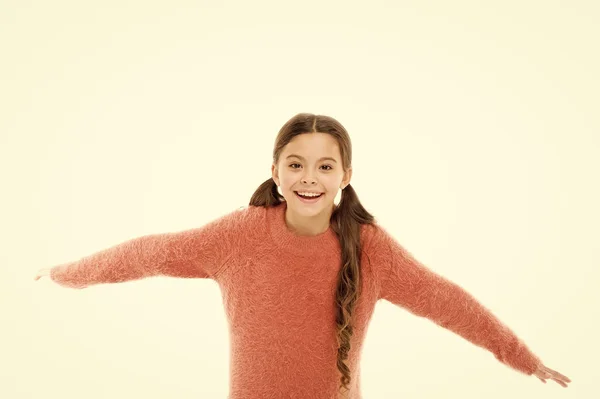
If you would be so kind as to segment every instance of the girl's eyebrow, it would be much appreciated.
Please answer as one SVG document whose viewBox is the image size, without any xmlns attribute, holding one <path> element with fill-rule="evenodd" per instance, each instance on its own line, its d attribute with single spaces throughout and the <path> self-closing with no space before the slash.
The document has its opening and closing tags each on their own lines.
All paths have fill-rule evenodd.
<svg viewBox="0 0 600 399">
<path fill-rule="evenodd" d="M 302 160 L 305 160 L 305 158 L 299 155 L 293 154 L 286 156 L 286 159 L 293 157 L 296 157 Z M 334 159 L 330 157 L 323 157 L 319 159 L 319 161 L 324 160 L 330 160 L 336 163 L 338 162 Z"/>
</svg>

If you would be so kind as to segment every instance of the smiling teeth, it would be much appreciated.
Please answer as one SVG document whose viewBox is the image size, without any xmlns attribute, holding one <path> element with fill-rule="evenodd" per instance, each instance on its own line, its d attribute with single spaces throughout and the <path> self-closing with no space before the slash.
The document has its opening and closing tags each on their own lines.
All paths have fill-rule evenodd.
<svg viewBox="0 0 600 399">
<path fill-rule="evenodd" d="M 297 193 L 304 196 L 317 197 L 322 194 L 308 193 L 299 192 Z"/>
</svg>

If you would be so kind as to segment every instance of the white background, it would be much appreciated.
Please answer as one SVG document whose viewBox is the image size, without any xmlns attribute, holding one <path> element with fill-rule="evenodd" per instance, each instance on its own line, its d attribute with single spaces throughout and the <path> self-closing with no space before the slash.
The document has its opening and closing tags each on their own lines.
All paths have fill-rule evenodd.
<svg viewBox="0 0 600 399">
<path fill-rule="evenodd" d="M 333 116 L 345 126 L 352 138 L 354 175 L 351 182 L 367 210 L 422 262 L 464 287 L 515 331 L 547 365 L 574 380 L 566 390 L 551 380 L 545 385 L 498 362 L 493 355 L 444 329 L 384 301 L 377 305 L 362 355 L 362 381 L 364 398 L 591 398 L 598 392 L 599 212 L 600 137 L 598 55 L 600 8 L 595 1 L 426 2 L 270 1 L 120 1 L 87 2 L 3 1 L 0 7 L 0 143 L 2 264 L 0 270 L 0 398 L 225 398 L 228 390 L 228 342 L 226 321 L 217 284 L 212 281 L 156 278 L 77 290 L 62 288 L 48 279 L 32 280 L 38 269 L 72 261 L 137 236 L 196 227 L 247 204 L 258 185 L 269 177 L 274 137 L 285 122 L 300 111 Z"/>
</svg>

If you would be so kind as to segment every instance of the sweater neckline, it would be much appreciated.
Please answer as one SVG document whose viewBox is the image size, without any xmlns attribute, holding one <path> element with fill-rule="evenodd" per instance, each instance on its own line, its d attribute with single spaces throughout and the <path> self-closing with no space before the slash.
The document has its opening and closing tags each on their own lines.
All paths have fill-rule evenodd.
<svg viewBox="0 0 600 399">
<path fill-rule="evenodd" d="M 286 200 L 281 203 L 267 208 L 267 228 L 274 244 L 283 250 L 298 256 L 312 256 L 319 253 L 323 255 L 340 248 L 338 237 L 330 225 L 326 231 L 314 236 L 306 236 L 300 235 L 289 229 L 285 220 L 287 205 Z"/>
</svg>

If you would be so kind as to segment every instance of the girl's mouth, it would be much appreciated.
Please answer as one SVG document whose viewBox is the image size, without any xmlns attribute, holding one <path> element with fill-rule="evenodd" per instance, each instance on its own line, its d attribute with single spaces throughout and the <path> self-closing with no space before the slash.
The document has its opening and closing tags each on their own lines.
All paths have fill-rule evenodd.
<svg viewBox="0 0 600 399">
<path fill-rule="evenodd" d="M 294 193 L 300 201 L 311 204 L 314 203 L 318 202 L 318 201 L 323 195 L 323 193 L 316 197 L 303 197 L 298 194 L 298 192 L 294 191 Z"/>
</svg>

